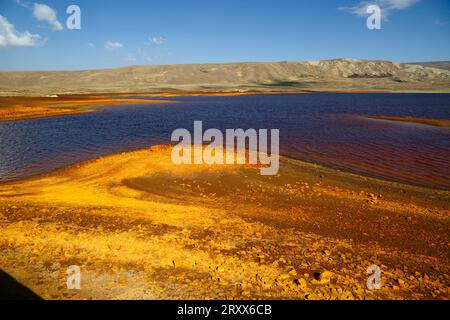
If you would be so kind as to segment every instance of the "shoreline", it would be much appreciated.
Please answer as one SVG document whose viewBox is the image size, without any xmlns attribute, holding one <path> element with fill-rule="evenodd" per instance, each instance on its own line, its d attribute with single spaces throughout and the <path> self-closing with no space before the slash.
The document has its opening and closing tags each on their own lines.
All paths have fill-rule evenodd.
<svg viewBox="0 0 450 320">
<path fill-rule="evenodd" d="M 388 116 L 376 115 L 374 116 L 368 116 L 369 119 L 382 120 L 386 121 L 401 122 L 412 123 L 423 124 L 438 127 L 450 127 L 450 120 L 444 119 L 421 118 L 419 117 L 408 117 L 392 116 Z"/>
<path fill-rule="evenodd" d="M 182 96 L 237 96 L 263 94 L 297 94 L 308 93 L 304 91 L 288 92 L 279 91 L 261 92 L 254 92 L 215 92 L 205 93 L 201 92 L 179 93 L 118 93 L 110 94 L 106 93 L 94 94 L 82 94 L 51 96 L 0 96 L 0 122 L 5 122 L 26 120 L 33 119 L 41 119 L 53 117 L 85 113 L 100 112 L 99 110 L 88 108 L 99 106 L 110 106 L 130 104 L 174 103 L 178 101 L 156 100 L 130 99 L 123 99 L 138 95 L 141 98 L 152 98 L 163 97 L 174 98 Z"/>
<path fill-rule="evenodd" d="M 45 299 L 126 299 L 130 298 L 179 299 L 189 298 L 210 299 L 248 299 L 261 298 L 300 299 L 403 299 L 448 298 L 448 262 L 449 192 L 420 188 L 351 174 L 283 157 L 280 175 L 264 178 L 254 166 L 175 166 L 170 162 L 170 146 L 156 146 L 151 148 L 101 157 L 80 163 L 37 177 L 0 184 L 1 268 Z M 84 272 L 83 290 L 75 292 L 65 289 L 65 268 L 70 264 L 80 264 Z M 374 262 L 383 269 L 383 288 L 377 292 L 365 289 L 366 267 Z M 331 279 L 315 277 L 326 272 L 332 273 Z M 383 225 L 381 234 L 376 227 Z"/>
<path fill-rule="evenodd" d="M 128 104 L 139 104 L 168 103 L 164 100 L 123 99 L 116 99 L 112 96 L 86 95 L 71 95 L 69 96 L 41 97 L 0 97 L 0 122 L 18 121 L 23 120 L 48 118 L 67 115 L 88 113 L 95 112 L 99 112 L 99 110 L 89 109 L 90 107 L 123 105 Z"/>
<path fill-rule="evenodd" d="M 445 192 L 450 190 L 446 186 L 428 182 L 416 182 L 390 176 L 387 176 L 367 171 L 363 169 L 349 168 L 341 165 L 328 163 L 317 160 L 302 158 L 297 158 L 292 156 L 279 154 L 280 156 L 291 161 L 295 161 L 314 166 L 318 166 L 329 170 L 341 172 L 344 174 L 353 175 L 399 185 L 400 186 L 414 187 L 419 188 Z M 149 147 L 142 147 L 128 151 L 107 153 L 103 155 L 96 156 L 92 158 L 69 164 L 53 169 L 41 173 L 31 174 L 23 177 L 5 180 L 4 181 L 0 180 L 0 187 L 3 185 L 19 183 L 19 182 L 43 178 L 62 173 L 67 170 L 91 163 L 106 157 L 112 157 L 123 154 L 143 151 L 155 147 L 161 146 L 157 144 Z"/>
<path fill-rule="evenodd" d="M 266 91 L 246 91 L 238 92 L 234 91 L 188 92 L 135 93 L 107 93 L 85 94 L 66 94 L 54 96 L 0 96 L 0 122 L 6 122 L 36 119 L 42 119 L 61 116 L 97 112 L 101 111 L 94 109 L 89 109 L 89 107 L 110 106 L 132 104 L 173 103 L 178 101 L 156 100 L 144 100 L 139 98 L 173 98 L 188 96 L 235 96 L 258 95 L 295 94 L 336 93 L 390 93 L 394 94 L 411 93 L 439 94 L 447 92 L 401 92 L 382 90 L 268 90 Z M 129 99 L 134 96 L 138 98 Z"/>
</svg>

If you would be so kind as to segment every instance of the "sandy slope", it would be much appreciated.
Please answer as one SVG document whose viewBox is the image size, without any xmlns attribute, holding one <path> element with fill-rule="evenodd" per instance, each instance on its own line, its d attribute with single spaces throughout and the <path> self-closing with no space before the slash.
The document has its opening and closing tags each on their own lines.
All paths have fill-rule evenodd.
<svg viewBox="0 0 450 320">
<path fill-rule="evenodd" d="M 308 299 L 450 298 L 449 282 L 449 192 L 424 189 L 347 174 L 289 159 L 282 158 L 280 175 L 274 177 L 260 176 L 258 168 L 247 166 L 175 166 L 170 162 L 170 147 L 155 147 L 145 150 L 105 157 L 74 166 L 42 177 L 0 185 L 0 267 L 43 297 L 52 299 L 71 298 L 143 299 L 182 298 L 225 298 L 230 299 L 265 298 Z M 366 290 L 367 266 L 378 264 L 382 270 L 382 290 L 374 291 Z M 66 267 L 75 264 L 82 269 L 82 289 L 73 291 L 66 288 Z"/>
</svg>

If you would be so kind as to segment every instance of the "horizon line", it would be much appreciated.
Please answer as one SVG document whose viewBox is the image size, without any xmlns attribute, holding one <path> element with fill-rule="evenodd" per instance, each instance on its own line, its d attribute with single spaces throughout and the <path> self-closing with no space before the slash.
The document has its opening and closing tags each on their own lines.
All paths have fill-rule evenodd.
<svg viewBox="0 0 450 320">
<path fill-rule="evenodd" d="M 109 67 L 78 69 L 16 69 L 12 70 L 4 69 L 0 69 L 0 72 L 80 72 L 84 71 L 105 70 L 122 69 L 136 67 L 152 67 L 175 66 L 200 65 L 216 65 L 239 64 L 251 64 L 249 63 L 257 64 L 280 63 L 297 63 L 320 62 L 328 61 L 345 60 L 373 61 L 384 62 L 388 62 L 404 64 L 429 63 L 441 63 L 450 62 L 450 58 L 447 60 L 435 60 L 431 61 L 427 60 L 422 61 L 418 61 L 400 62 L 391 60 L 381 59 L 366 59 L 356 58 L 342 57 L 340 58 L 336 58 L 316 60 L 290 60 L 268 61 L 247 61 L 225 62 L 188 63 L 146 64 L 129 65 L 121 66 Z"/>
</svg>

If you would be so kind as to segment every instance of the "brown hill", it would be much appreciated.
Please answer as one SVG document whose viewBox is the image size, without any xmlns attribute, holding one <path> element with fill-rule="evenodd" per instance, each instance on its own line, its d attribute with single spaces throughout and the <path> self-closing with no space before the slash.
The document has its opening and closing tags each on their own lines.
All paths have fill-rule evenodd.
<svg viewBox="0 0 450 320">
<path fill-rule="evenodd" d="M 111 93 L 201 91 L 300 90 L 324 91 L 337 90 L 377 90 L 400 91 L 439 91 L 450 92 L 450 71 L 436 68 L 424 67 L 420 65 L 402 64 L 385 61 L 375 61 L 348 59 L 338 59 L 325 61 L 307 62 L 242 63 L 214 64 L 163 65 L 159 66 L 134 66 L 121 68 L 78 71 L 0 71 L 0 95 L 45 95 L 79 93 Z"/>
</svg>

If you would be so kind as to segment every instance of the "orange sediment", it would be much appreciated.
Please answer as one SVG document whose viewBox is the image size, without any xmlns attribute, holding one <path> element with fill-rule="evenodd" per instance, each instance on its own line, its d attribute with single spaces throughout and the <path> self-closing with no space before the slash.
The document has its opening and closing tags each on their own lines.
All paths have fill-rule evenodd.
<svg viewBox="0 0 450 320">
<path fill-rule="evenodd" d="M 449 267 L 448 262 L 449 192 L 419 188 L 348 174 L 282 157 L 278 176 L 261 176 L 258 167 L 249 165 L 174 165 L 171 160 L 171 146 L 161 146 L 138 151 L 108 156 L 72 166 L 47 175 L 20 181 L 0 184 L 0 268 L 44 298 L 56 299 L 228 299 L 270 298 L 289 299 L 418 299 L 435 298 L 448 299 Z M 80 265 L 82 274 L 82 290 L 68 290 L 66 286 L 66 270 L 69 265 Z M 382 290 L 367 290 L 367 267 L 374 264 L 380 266 L 382 273 Z"/>
<path fill-rule="evenodd" d="M 387 116 L 386 116 L 369 116 L 369 118 L 382 120 L 393 121 L 407 122 L 425 124 L 434 126 L 445 127 L 450 127 L 450 120 L 446 119 L 432 119 L 428 118 L 410 117 Z"/>
<path fill-rule="evenodd" d="M 73 114 L 92 112 L 97 111 L 86 107 L 103 106 L 108 106 L 130 104 L 140 104 L 163 103 L 168 101 L 136 99 L 118 99 L 114 97 L 110 97 L 99 95 L 73 95 L 69 96 L 47 97 L 0 97 L 0 121 L 10 121 L 37 118 L 41 118 Z"/>
</svg>

